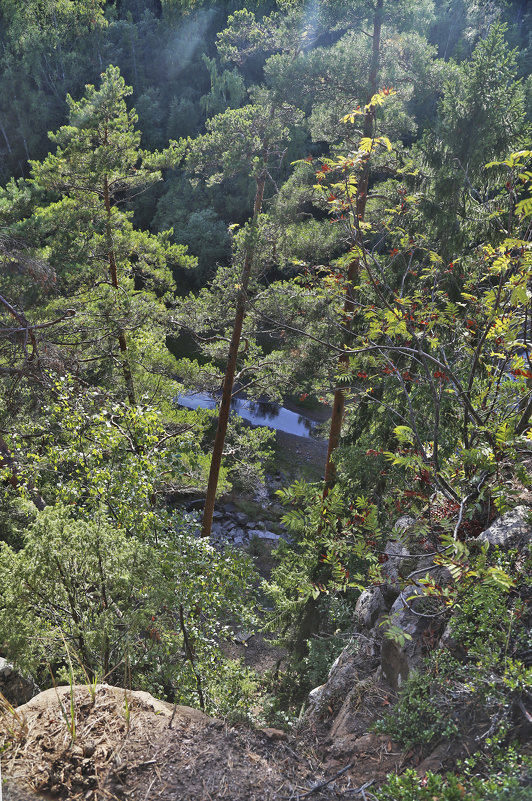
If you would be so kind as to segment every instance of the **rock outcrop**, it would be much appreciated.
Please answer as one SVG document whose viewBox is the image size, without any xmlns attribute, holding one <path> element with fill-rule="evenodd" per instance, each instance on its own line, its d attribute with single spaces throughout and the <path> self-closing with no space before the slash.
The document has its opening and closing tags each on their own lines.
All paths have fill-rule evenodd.
<svg viewBox="0 0 532 801">
<path fill-rule="evenodd" d="M 494 521 L 485 531 L 481 533 L 477 539 L 481 543 L 487 543 L 491 547 L 497 546 L 503 549 L 517 548 L 520 549 L 524 548 L 528 543 L 532 542 L 532 526 L 529 520 L 531 510 L 525 506 L 517 506 L 512 510 L 505 513 Z"/>
<path fill-rule="evenodd" d="M 0 656 L 0 692 L 13 708 L 25 703 L 41 691 L 32 679 L 24 676 L 18 671 L 5 659 Z"/>
<path fill-rule="evenodd" d="M 384 677 L 390 686 L 397 691 L 408 677 L 411 671 L 420 665 L 426 652 L 423 636 L 432 624 L 432 618 L 424 616 L 420 606 L 424 600 L 421 588 L 415 585 L 411 585 L 402 590 L 390 610 L 390 624 L 399 629 L 402 634 L 400 639 L 383 638 L 381 649 L 381 669 Z"/>
<path fill-rule="evenodd" d="M 369 715 L 367 708 L 371 695 L 377 697 L 391 691 L 396 693 L 411 673 L 421 667 L 425 656 L 436 647 L 448 649 L 459 658 L 465 654 L 453 637 L 452 622 L 436 614 L 424 592 L 420 581 L 427 573 L 442 587 L 453 581 L 449 571 L 435 560 L 436 543 L 429 543 L 415 535 L 415 519 L 404 516 L 397 521 L 394 531 L 398 536 L 392 537 L 385 547 L 381 572 L 384 581 L 381 585 L 370 587 L 361 593 L 355 608 L 352 639 L 330 670 L 327 682 L 310 693 L 306 718 L 310 723 L 327 725 L 331 739 L 360 736 L 365 730 L 364 725 L 375 716 L 375 708 Z M 532 526 L 529 520 L 530 508 L 520 506 L 502 515 L 475 539 L 480 544 L 487 543 L 491 547 L 524 549 L 532 540 Z M 394 636 L 386 636 L 387 629 Z M 422 550 L 428 547 L 427 556 Z"/>
</svg>

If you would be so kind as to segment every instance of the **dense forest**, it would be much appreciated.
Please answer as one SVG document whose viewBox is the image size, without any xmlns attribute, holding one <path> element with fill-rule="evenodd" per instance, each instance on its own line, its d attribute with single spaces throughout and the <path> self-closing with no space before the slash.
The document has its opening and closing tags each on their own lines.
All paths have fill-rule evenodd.
<svg viewBox="0 0 532 801">
<path fill-rule="evenodd" d="M 210 3 L 195 0 L 0 0 L 0 655 L 44 689 L 59 684 L 108 682 L 249 724 L 304 730 L 310 690 L 326 683 L 330 668 L 349 644 L 365 598 L 374 599 L 378 647 L 406 661 L 415 635 L 394 612 L 397 599 L 423 623 L 423 658 L 393 680 L 384 672 L 393 713 L 377 708 L 372 724 L 408 751 L 479 734 L 454 774 L 392 775 L 372 796 L 382 801 L 529 798 L 531 778 L 532 682 L 532 524 L 527 523 L 532 509 L 532 6 L 525 0 L 261 0 Z M 252 402 L 265 418 L 283 406 L 308 419 L 307 446 L 231 413 L 236 398 Z M 258 632 L 279 660 L 266 671 L 245 661 L 232 647 L 241 632 Z M 520 539 L 494 543 L 481 532 L 520 508 Z M 223 510 L 232 509 L 255 535 L 223 538 Z M 394 577 L 390 566 L 397 555 L 408 556 Z M 194 409 L 191 397 L 215 399 Z"/>
</svg>

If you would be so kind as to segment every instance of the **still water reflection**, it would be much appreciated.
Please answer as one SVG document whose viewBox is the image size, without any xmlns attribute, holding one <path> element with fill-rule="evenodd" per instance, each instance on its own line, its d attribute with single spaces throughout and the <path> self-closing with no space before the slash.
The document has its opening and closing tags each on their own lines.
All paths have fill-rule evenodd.
<svg viewBox="0 0 532 801">
<path fill-rule="evenodd" d="M 245 399 L 235 399 L 232 403 L 232 408 L 238 415 L 252 424 L 264 426 L 302 437 L 310 437 L 312 431 L 316 424 L 308 418 L 272 403 L 252 401 Z M 200 408 L 207 409 L 215 409 L 219 400 L 208 393 L 192 393 L 177 396 L 177 403 L 185 408 L 194 409 Z"/>
</svg>

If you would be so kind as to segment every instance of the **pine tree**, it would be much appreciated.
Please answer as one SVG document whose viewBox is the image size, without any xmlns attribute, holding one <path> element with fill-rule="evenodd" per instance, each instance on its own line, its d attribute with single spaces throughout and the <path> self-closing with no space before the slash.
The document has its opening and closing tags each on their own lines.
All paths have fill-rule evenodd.
<svg viewBox="0 0 532 801">
<path fill-rule="evenodd" d="M 242 173 L 251 175 L 255 185 L 255 193 L 252 218 L 245 239 L 242 257 L 242 263 L 235 287 L 237 291 L 235 313 L 227 359 L 203 518 L 202 536 L 210 536 L 215 499 L 229 417 L 242 331 L 248 304 L 248 292 L 255 256 L 255 246 L 258 233 L 266 183 L 272 162 L 282 154 L 282 141 L 287 139 L 288 131 L 287 124 L 294 121 L 297 115 L 293 107 L 277 104 L 267 93 L 259 92 L 256 98 L 257 102 L 240 109 L 230 109 L 207 122 L 208 133 L 193 144 L 189 161 L 190 167 L 216 181 Z"/>
<path fill-rule="evenodd" d="M 126 98 L 132 91 L 125 83 L 117 67 L 110 66 L 103 75 L 100 88 L 89 85 L 83 98 L 79 102 L 67 97 L 71 121 L 49 137 L 56 146 L 56 151 L 41 162 L 31 162 L 33 184 L 36 191 L 49 191 L 50 202 L 37 208 L 32 219 L 25 222 L 26 230 L 40 247 L 46 248 L 57 273 L 57 288 L 62 294 L 71 293 L 74 303 L 83 302 L 88 326 L 96 327 L 94 313 L 99 317 L 98 326 L 104 325 L 106 343 L 100 357 L 111 363 L 119 362 L 129 404 L 134 405 L 138 399 L 134 375 L 142 360 L 138 345 L 143 338 L 153 344 L 155 329 L 151 331 L 145 326 L 149 315 L 160 321 L 165 317 L 165 307 L 160 301 L 175 288 L 168 264 L 192 264 L 183 247 L 169 244 L 170 232 L 154 235 L 134 230 L 130 213 L 122 208 L 125 202 L 161 179 L 161 168 L 175 165 L 182 155 L 183 147 L 174 143 L 164 152 L 149 153 L 140 149 L 141 132 L 136 129 L 137 115 L 126 108 Z M 79 355 L 78 359 L 98 358 L 96 353 Z M 164 343 L 159 343 L 159 350 L 164 360 Z M 128 339 L 135 341 L 133 357 Z M 119 353 L 110 344 L 114 337 Z"/>
</svg>

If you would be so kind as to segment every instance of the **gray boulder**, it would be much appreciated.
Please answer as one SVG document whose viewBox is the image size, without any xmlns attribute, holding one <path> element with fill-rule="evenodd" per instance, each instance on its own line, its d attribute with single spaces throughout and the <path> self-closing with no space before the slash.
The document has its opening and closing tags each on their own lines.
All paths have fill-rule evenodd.
<svg viewBox="0 0 532 801">
<path fill-rule="evenodd" d="M 6 660 L 0 657 L 0 692 L 13 707 L 19 706 L 27 702 L 41 691 L 31 678 L 27 678 L 22 675 Z"/>
<path fill-rule="evenodd" d="M 398 518 L 394 525 L 394 531 L 399 532 L 405 533 L 412 529 L 416 523 L 416 519 L 408 515 L 404 515 Z"/>
<path fill-rule="evenodd" d="M 399 595 L 401 588 L 401 577 L 405 577 L 413 569 L 409 551 L 406 547 L 399 542 L 395 541 L 389 541 L 385 547 L 385 555 L 387 559 L 381 566 L 381 572 L 383 579 L 383 583 L 381 587 L 381 592 L 385 602 L 386 607 L 389 609 Z"/>
<path fill-rule="evenodd" d="M 388 559 L 382 565 L 381 572 L 388 584 L 395 584 L 401 575 L 404 575 L 404 569 L 409 558 L 410 554 L 407 548 L 399 542 L 395 541 L 388 541 L 385 547 L 385 553 Z"/>
<path fill-rule="evenodd" d="M 350 652 L 349 648 L 345 648 L 335 661 L 330 669 L 328 677 L 325 684 L 313 689 L 309 694 L 308 699 L 311 706 L 316 708 L 319 712 L 329 707 L 338 710 L 357 679 L 356 660 L 354 654 Z"/>
<path fill-rule="evenodd" d="M 380 587 L 375 587 L 364 590 L 359 597 L 356 604 L 354 614 L 354 621 L 357 628 L 362 629 L 371 629 L 377 620 L 380 614 L 385 610 L 386 606 Z"/>
<path fill-rule="evenodd" d="M 248 530 L 248 537 L 256 537 L 257 539 L 266 540 L 276 541 L 280 539 L 279 535 L 272 532 L 259 529 L 252 529 Z"/>
<path fill-rule="evenodd" d="M 525 506 L 519 506 L 505 513 L 495 520 L 490 527 L 483 532 L 477 537 L 477 541 L 481 543 L 488 543 L 489 546 L 497 546 L 503 549 L 517 548 L 519 549 L 523 548 L 532 541 L 532 527 L 528 521 L 527 518 L 531 510 Z"/>
<path fill-rule="evenodd" d="M 381 568 L 381 572 L 386 582 L 391 585 L 396 585 L 400 576 L 405 576 L 411 568 L 411 562 L 409 550 L 400 541 L 392 539 L 388 541 L 385 547 L 385 554 L 387 559 L 383 564 Z M 413 517 L 407 516 L 402 516 L 396 522 L 393 530 L 398 536 L 406 533 L 415 526 L 416 521 Z"/>
<path fill-rule="evenodd" d="M 452 627 L 452 619 L 445 628 L 441 636 L 438 644 L 439 648 L 449 650 L 457 659 L 464 659 L 467 655 L 467 651 L 456 639 L 453 634 Z"/>
<path fill-rule="evenodd" d="M 423 600 L 423 591 L 419 586 L 411 585 L 403 590 L 393 605 L 390 612 L 390 622 L 394 627 L 398 627 L 404 636 L 403 642 L 383 636 L 381 650 L 381 666 L 385 679 L 396 692 L 407 678 L 411 671 L 417 668 L 422 662 L 424 655 L 423 635 L 434 620 L 430 617 L 425 617 L 420 607 Z"/>
<path fill-rule="evenodd" d="M 326 683 L 313 689 L 309 694 L 309 714 L 320 713 L 328 709 L 337 712 L 342 706 L 345 700 L 359 683 L 375 671 L 377 666 L 378 650 L 373 638 L 360 634 L 354 636 L 349 644 L 337 658 L 330 669 Z"/>
<path fill-rule="evenodd" d="M 308 699 L 309 705 L 312 708 L 320 705 L 321 698 L 325 685 L 319 685 L 311 690 L 308 695 Z"/>
<path fill-rule="evenodd" d="M 259 538 L 264 540 L 277 541 L 280 539 L 280 536 L 273 532 L 266 530 L 259 534 Z"/>
</svg>

